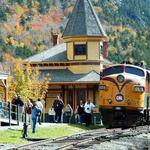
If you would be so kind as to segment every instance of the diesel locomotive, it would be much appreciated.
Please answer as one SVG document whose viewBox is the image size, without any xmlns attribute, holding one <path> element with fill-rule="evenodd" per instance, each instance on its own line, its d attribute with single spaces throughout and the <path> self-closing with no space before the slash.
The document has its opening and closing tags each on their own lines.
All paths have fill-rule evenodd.
<svg viewBox="0 0 150 150">
<path fill-rule="evenodd" d="M 105 126 L 110 127 L 126 127 L 144 124 L 149 124 L 150 118 L 150 71 L 141 67 L 130 64 L 116 64 L 118 65 L 113 65 L 103 70 L 100 82 L 99 89 L 99 94 L 100 112 L 102 117 L 102 121 Z"/>
</svg>

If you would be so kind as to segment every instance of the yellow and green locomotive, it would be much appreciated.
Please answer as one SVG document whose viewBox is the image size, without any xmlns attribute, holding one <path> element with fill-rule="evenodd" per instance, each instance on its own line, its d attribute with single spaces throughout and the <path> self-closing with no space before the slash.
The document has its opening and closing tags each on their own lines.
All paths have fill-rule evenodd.
<svg viewBox="0 0 150 150">
<path fill-rule="evenodd" d="M 100 79 L 99 92 L 100 110 L 102 118 L 103 124 L 108 127 L 125 127 L 142 124 L 143 123 L 149 123 L 150 101 L 149 95 L 150 91 L 150 72 L 147 70 L 137 66 L 129 64 L 117 64 L 119 65 L 114 65 L 107 68 L 103 70 L 101 80 Z"/>
</svg>

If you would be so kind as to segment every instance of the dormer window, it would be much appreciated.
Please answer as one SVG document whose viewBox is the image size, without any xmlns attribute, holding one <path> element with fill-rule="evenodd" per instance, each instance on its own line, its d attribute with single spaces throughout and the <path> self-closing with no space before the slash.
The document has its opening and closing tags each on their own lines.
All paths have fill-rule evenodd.
<svg viewBox="0 0 150 150">
<path fill-rule="evenodd" d="M 74 55 L 86 55 L 87 53 L 87 45 L 85 44 L 75 44 L 74 47 Z"/>
</svg>

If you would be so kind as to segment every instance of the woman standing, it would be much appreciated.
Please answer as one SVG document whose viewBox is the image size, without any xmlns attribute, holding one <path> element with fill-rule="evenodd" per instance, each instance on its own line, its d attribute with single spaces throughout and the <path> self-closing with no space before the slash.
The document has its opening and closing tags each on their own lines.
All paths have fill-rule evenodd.
<svg viewBox="0 0 150 150">
<path fill-rule="evenodd" d="M 65 112 L 67 123 L 70 123 L 71 122 L 71 118 L 73 114 L 73 110 L 71 106 L 69 105 L 71 104 L 67 104 L 66 109 L 65 107 Z"/>
<path fill-rule="evenodd" d="M 27 121 L 26 119 L 28 125 L 32 124 L 31 123 L 31 116 L 33 104 L 31 103 L 30 99 L 28 99 L 26 104 L 25 105 L 25 111 L 26 115 L 27 119 L 26 117 Z"/>
</svg>

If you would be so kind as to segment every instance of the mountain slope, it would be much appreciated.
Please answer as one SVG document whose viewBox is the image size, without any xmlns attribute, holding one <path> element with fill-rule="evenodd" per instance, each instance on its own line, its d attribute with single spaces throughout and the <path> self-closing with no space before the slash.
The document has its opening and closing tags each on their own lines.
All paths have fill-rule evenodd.
<svg viewBox="0 0 150 150">
<path fill-rule="evenodd" d="M 52 46 L 51 36 L 51 32 L 52 28 L 57 32 L 62 33 L 66 24 L 68 17 L 72 10 L 76 0 L 11 0 L 1 0 L 0 3 L 1 6 L 0 11 L 0 53 L 10 53 L 16 57 L 20 57 L 25 58 L 47 48 Z M 110 61 L 116 62 L 120 62 L 125 61 L 130 58 L 135 62 L 144 60 L 150 68 L 150 21 L 150 9 L 148 8 L 150 5 L 150 0 L 91 0 L 100 19 L 108 35 L 110 40 L 109 47 L 109 57 Z"/>
</svg>

